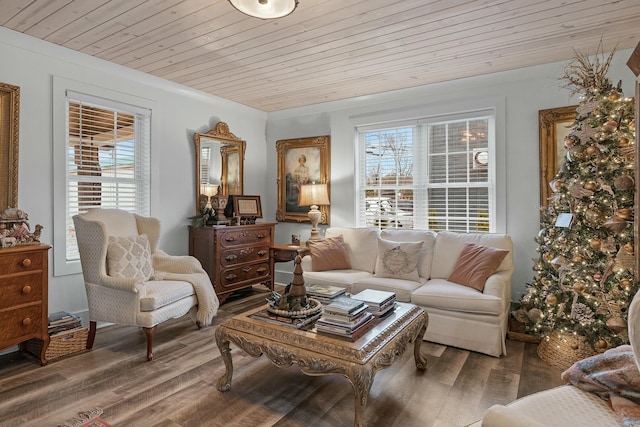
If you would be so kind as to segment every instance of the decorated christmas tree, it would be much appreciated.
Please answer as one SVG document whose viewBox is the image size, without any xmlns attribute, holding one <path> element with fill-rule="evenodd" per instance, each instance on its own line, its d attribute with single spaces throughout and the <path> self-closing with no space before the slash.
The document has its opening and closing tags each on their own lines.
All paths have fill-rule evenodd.
<svg viewBox="0 0 640 427">
<path fill-rule="evenodd" d="M 627 325 L 627 308 L 638 287 L 634 275 L 634 177 L 635 159 L 634 136 L 635 128 L 633 99 L 624 97 L 620 82 L 616 87 L 606 78 L 613 52 L 605 59 L 599 49 L 594 58 L 578 53 L 565 68 L 562 79 L 573 94 L 581 95 L 572 129 L 564 141 L 566 152 L 564 161 L 550 186 L 553 192 L 541 214 L 541 230 L 536 238 L 538 258 L 534 260 L 534 278 L 521 302 L 521 308 L 514 313 L 516 319 L 524 323 L 527 331 L 548 341 L 552 335 L 579 338 L 593 351 L 601 352 L 628 342 Z"/>
</svg>

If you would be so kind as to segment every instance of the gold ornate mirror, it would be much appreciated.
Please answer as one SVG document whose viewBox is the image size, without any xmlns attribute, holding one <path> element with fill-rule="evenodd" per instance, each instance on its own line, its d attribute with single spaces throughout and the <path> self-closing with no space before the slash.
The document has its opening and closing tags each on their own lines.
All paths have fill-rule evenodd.
<svg viewBox="0 0 640 427">
<path fill-rule="evenodd" d="M 18 164 L 19 112 L 19 99 L 20 87 L 8 84 L 0 83 L 0 212 L 5 210 L 8 207 L 17 207 L 18 201 Z"/>
<path fill-rule="evenodd" d="M 196 150 L 196 210 L 200 213 L 206 204 L 210 196 L 214 195 L 218 185 L 223 195 L 243 195 L 243 171 L 246 142 L 237 137 L 229 131 L 228 125 L 224 122 L 219 122 L 216 127 L 205 133 L 194 133 L 194 139 Z"/>
</svg>

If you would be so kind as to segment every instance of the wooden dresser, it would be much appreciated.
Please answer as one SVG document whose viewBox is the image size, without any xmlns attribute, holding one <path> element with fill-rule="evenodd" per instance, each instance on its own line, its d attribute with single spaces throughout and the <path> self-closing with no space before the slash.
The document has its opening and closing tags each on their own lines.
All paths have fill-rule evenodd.
<svg viewBox="0 0 640 427">
<path fill-rule="evenodd" d="M 46 365 L 48 361 L 45 356 L 49 343 L 48 326 L 48 254 L 49 245 L 26 245 L 0 249 L 0 349 L 12 346 L 33 338 L 42 340 L 43 344 L 40 354 L 40 365 Z"/>
<path fill-rule="evenodd" d="M 262 284 L 273 290 L 272 274 L 269 256 L 270 252 L 269 248 L 273 245 L 275 223 L 265 223 L 249 225 L 214 227 L 189 228 L 189 254 L 197 258 L 207 272 L 214 286 L 217 296 L 222 304 L 234 291 L 257 284 Z"/>
</svg>

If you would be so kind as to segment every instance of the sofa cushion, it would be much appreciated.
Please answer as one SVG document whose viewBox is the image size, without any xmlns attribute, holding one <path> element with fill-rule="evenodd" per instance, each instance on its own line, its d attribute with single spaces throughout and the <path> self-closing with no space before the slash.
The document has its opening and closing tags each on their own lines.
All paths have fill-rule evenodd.
<svg viewBox="0 0 640 427">
<path fill-rule="evenodd" d="M 151 251 L 149 241 L 146 235 L 136 235 L 127 237 L 109 236 L 109 241 L 107 249 L 107 275 L 119 278 L 131 278 L 142 282 L 147 280 L 152 276 L 153 272 Z"/>
<path fill-rule="evenodd" d="M 433 256 L 433 251 L 436 238 L 436 233 L 430 230 L 420 230 L 414 229 L 410 230 L 392 229 L 383 229 L 380 234 L 380 237 L 386 240 L 390 240 L 400 242 L 415 242 L 422 241 L 423 245 L 420 254 L 417 266 L 418 270 L 419 276 L 424 278 L 429 279 L 431 275 L 431 268 Z"/>
<path fill-rule="evenodd" d="M 327 238 L 342 235 L 346 246 L 351 268 L 355 270 L 361 270 L 370 273 L 374 272 L 377 253 L 377 239 L 378 233 L 376 228 L 359 228 L 337 227 L 331 227 L 326 230 L 325 237 Z"/>
<path fill-rule="evenodd" d="M 374 276 L 378 277 L 389 278 L 402 279 L 414 281 L 419 281 L 417 266 L 418 261 L 423 242 L 396 242 L 379 238 L 377 244 L 378 250 Z"/>
<path fill-rule="evenodd" d="M 345 288 L 347 292 L 351 292 L 352 286 L 353 283 L 363 279 L 373 277 L 372 273 L 353 269 L 345 269 L 341 270 L 331 270 L 319 272 L 309 271 L 303 271 L 303 276 L 305 283 L 329 286 L 336 286 Z"/>
<path fill-rule="evenodd" d="M 424 285 L 415 290 L 412 294 L 411 299 L 412 303 L 426 308 L 428 313 L 428 307 L 431 307 L 446 310 L 473 313 L 494 315 L 498 316 L 502 314 L 508 301 L 504 301 L 500 298 L 492 295 L 486 295 L 466 286 L 451 282 L 444 279 L 431 279 Z"/>
<path fill-rule="evenodd" d="M 426 283 L 426 279 L 420 278 L 420 282 L 409 280 L 373 277 L 368 277 L 354 282 L 351 286 L 351 293 L 358 293 L 366 289 L 370 289 L 395 292 L 397 301 L 404 302 L 411 302 L 411 293 L 421 286 Z"/>
<path fill-rule="evenodd" d="M 482 292 L 484 289 L 487 278 L 494 273 L 501 262 L 508 253 L 508 251 L 489 247 L 466 242 L 457 260 L 452 273 L 448 278 L 449 281 L 468 286 Z"/>
<path fill-rule="evenodd" d="M 501 262 L 496 271 L 507 271 L 513 269 L 512 253 L 512 242 L 510 236 L 505 234 L 489 233 L 459 233 L 448 231 L 440 231 L 437 234 L 434 250 L 431 273 L 431 278 L 446 279 L 450 276 L 454 269 L 455 264 L 462 250 L 465 243 L 472 243 L 510 251 L 509 254 Z"/>
<path fill-rule="evenodd" d="M 343 235 L 323 239 L 318 241 L 308 241 L 308 245 L 311 254 L 313 271 L 320 271 L 344 269 L 350 269 L 351 267 L 343 237 Z"/>
</svg>

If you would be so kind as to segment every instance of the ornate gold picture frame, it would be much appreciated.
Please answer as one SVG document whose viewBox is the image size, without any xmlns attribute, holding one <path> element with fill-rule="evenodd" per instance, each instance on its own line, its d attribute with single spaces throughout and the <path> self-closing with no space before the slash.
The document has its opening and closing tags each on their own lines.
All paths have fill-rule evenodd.
<svg viewBox="0 0 640 427">
<path fill-rule="evenodd" d="M 539 110 L 540 172 L 540 206 L 546 206 L 551 193 L 549 184 L 554 178 L 563 160 L 565 151 L 564 144 L 564 139 L 572 129 L 572 125 L 576 117 L 576 105 L 571 106 Z"/>
<path fill-rule="evenodd" d="M 17 207 L 18 200 L 19 128 L 20 87 L 0 82 L 0 212 L 5 210 L 8 207 Z"/>
<path fill-rule="evenodd" d="M 308 214 L 309 206 L 298 206 L 298 194 L 299 186 L 303 184 L 320 183 L 326 183 L 330 194 L 329 180 L 330 176 L 330 136 L 318 136 L 303 138 L 280 140 L 276 141 L 276 147 L 278 159 L 278 174 L 277 178 L 278 194 L 278 204 L 276 214 L 276 220 L 280 222 L 309 222 Z M 320 224 L 329 224 L 330 216 L 330 206 L 319 206 L 321 213 Z"/>
</svg>

